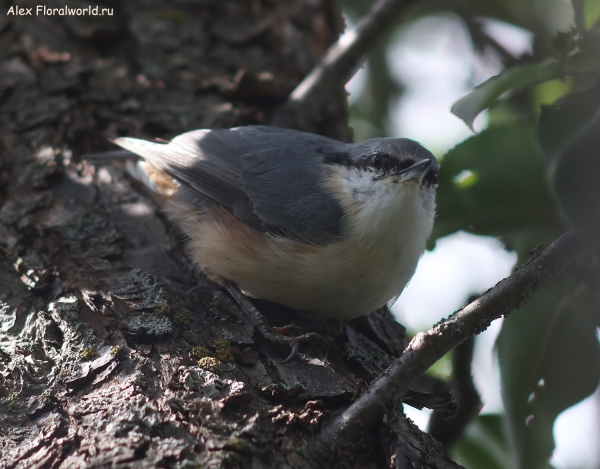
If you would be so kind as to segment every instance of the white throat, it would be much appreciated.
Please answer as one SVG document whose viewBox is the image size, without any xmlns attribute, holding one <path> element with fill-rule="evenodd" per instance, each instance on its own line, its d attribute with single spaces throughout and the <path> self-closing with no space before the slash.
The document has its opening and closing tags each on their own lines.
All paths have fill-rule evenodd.
<svg viewBox="0 0 600 469">
<path fill-rule="evenodd" d="M 337 173 L 330 188 L 337 194 L 343 194 L 340 201 L 348 216 L 346 228 L 346 236 L 349 243 L 346 248 L 353 251 L 357 269 L 364 273 L 367 280 L 359 287 L 372 293 L 371 303 L 381 305 L 396 300 L 412 277 L 419 259 L 425 249 L 426 241 L 432 230 L 435 216 L 435 191 L 433 187 L 420 186 L 415 182 L 394 182 L 393 177 L 374 181 L 372 173 L 352 168 L 336 167 Z"/>
<path fill-rule="evenodd" d="M 349 215 L 348 235 L 370 238 L 383 238 L 387 240 L 413 238 L 420 240 L 424 250 L 425 241 L 431 232 L 435 215 L 435 189 L 431 187 L 421 186 L 414 181 L 398 182 L 392 177 L 374 181 L 373 173 L 352 168 L 337 167 L 338 174 L 334 177 L 336 188 L 330 187 L 338 194 L 342 194 L 341 204 Z"/>
</svg>

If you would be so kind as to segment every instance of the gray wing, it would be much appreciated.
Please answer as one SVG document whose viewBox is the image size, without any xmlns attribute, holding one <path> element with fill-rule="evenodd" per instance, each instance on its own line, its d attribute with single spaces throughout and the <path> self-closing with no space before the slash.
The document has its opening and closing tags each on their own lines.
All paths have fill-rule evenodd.
<svg viewBox="0 0 600 469">
<path fill-rule="evenodd" d="M 344 152 L 347 145 L 325 137 L 291 130 L 259 126 L 249 126 L 231 129 L 197 130 L 180 135 L 167 144 L 162 144 L 129 138 L 119 138 L 115 140 L 116 144 L 142 157 L 177 180 L 185 188 L 182 192 L 185 196 L 202 200 L 209 200 L 221 206 L 237 218 L 257 229 L 275 235 L 288 237 L 311 243 L 328 243 L 342 234 L 344 211 L 335 198 L 322 187 L 321 183 L 323 158 L 333 152 Z"/>
</svg>

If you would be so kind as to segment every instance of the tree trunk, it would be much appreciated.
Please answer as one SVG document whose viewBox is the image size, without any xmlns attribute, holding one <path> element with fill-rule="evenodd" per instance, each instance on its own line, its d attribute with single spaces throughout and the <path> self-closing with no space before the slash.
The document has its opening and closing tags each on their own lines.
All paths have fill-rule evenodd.
<svg viewBox="0 0 600 469">
<path fill-rule="evenodd" d="M 351 325 L 319 320 L 263 302 L 254 302 L 274 326 L 294 323 L 304 331 L 316 331 L 324 337 L 328 346 L 308 348 L 290 363 L 280 363 L 289 351 L 264 343 L 224 292 L 202 290 L 185 295 L 195 284 L 208 281 L 193 270 L 182 251 L 179 236 L 150 194 L 116 168 L 93 166 L 81 161 L 82 154 L 110 149 L 108 138 L 124 135 L 166 139 L 188 130 L 265 123 L 276 108 L 337 37 L 342 20 L 333 0 L 211 1 L 143 1 L 94 3 L 105 15 L 70 15 L 50 8 L 87 8 L 85 1 L 48 1 L 40 12 L 35 1 L 20 2 L 21 16 L 4 1 L 0 18 L 0 388 L 0 467 L 174 467 L 311 468 L 330 464 L 351 468 L 404 467 L 409 460 L 417 467 L 457 467 L 440 455 L 439 446 L 392 408 L 376 433 L 326 462 L 313 460 L 310 440 L 323 421 L 345 409 L 404 348 L 403 330 L 385 310 Z M 343 140 L 349 140 L 344 89 L 340 88 L 310 130 Z"/>
</svg>

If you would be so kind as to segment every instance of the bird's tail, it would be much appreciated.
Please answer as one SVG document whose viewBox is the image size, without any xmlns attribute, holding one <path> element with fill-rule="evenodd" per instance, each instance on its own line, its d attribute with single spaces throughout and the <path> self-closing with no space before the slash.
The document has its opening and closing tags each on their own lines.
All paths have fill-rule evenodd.
<svg viewBox="0 0 600 469">
<path fill-rule="evenodd" d="M 143 159 L 143 157 L 127 150 L 117 150 L 106 152 L 89 154 L 81 156 L 83 159 L 92 163 L 99 163 L 114 164 L 124 170 L 134 178 L 141 182 L 154 192 L 168 198 L 177 190 L 179 185 L 170 177 L 165 173 Z M 135 140 L 133 139 L 122 139 L 125 140 Z M 151 144 L 154 142 L 144 142 Z"/>
</svg>

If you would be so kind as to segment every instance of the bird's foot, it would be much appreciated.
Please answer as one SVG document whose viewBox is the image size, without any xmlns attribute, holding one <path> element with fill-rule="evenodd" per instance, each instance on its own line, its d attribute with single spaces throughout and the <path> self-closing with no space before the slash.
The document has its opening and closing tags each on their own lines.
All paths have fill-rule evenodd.
<svg viewBox="0 0 600 469">
<path fill-rule="evenodd" d="M 289 335 L 301 332 L 300 328 L 294 325 L 290 325 L 278 328 L 274 328 L 268 325 L 267 321 L 263 314 L 258 311 L 250 301 L 247 296 L 243 294 L 237 286 L 231 282 L 227 282 L 223 285 L 227 291 L 249 319 L 252 324 L 266 340 L 274 344 L 290 347 L 291 351 L 288 357 L 280 363 L 286 363 L 290 361 L 297 355 L 300 344 L 319 341 L 326 343 L 322 337 L 315 333 L 310 333 L 295 335 Z"/>
</svg>

